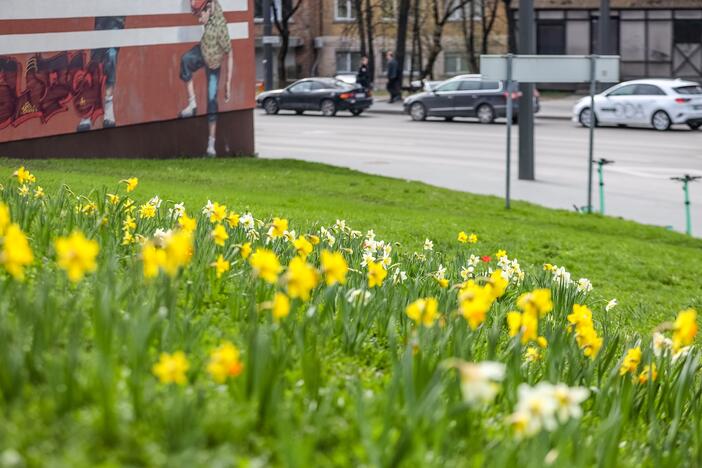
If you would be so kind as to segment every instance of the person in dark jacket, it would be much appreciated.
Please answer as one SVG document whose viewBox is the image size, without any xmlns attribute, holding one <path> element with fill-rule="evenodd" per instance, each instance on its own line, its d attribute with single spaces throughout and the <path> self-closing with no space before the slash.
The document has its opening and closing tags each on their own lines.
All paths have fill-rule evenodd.
<svg viewBox="0 0 702 468">
<path fill-rule="evenodd" d="M 401 83 L 401 76 L 398 63 L 395 58 L 393 52 L 389 51 L 387 54 L 387 89 L 390 95 L 389 103 L 393 103 L 401 99 L 401 93 L 400 89 Z"/>
<path fill-rule="evenodd" d="M 356 83 L 361 86 L 366 90 L 369 90 L 371 87 L 371 79 L 369 71 L 368 62 L 368 57 L 364 55 L 361 58 L 360 66 L 357 73 L 356 79 Z"/>
</svg>

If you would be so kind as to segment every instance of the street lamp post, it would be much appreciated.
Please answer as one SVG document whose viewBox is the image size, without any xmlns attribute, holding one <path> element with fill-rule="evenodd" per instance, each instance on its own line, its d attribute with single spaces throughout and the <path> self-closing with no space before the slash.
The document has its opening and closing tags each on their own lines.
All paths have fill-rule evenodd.
<svg viewBox="0 0 702 468">
<path fill-rule="evenodd" d="M 534 83 L 520 83 L 520 89 L 522 97 L 519 103 L 519 168 L 518 175 L 521 180 L 535 180 L 534 159 Z M 519 0 L 519 54 L 532 55 L 536 53 L 534 0 Z"/>
</svg>

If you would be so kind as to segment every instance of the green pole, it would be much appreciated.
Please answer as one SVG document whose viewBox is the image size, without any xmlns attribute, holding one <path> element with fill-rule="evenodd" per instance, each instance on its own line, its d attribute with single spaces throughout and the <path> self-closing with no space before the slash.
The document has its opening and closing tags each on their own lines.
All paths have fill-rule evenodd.
<svg viewBox="0 0 702 468">
<path fill-rule="evenodd" d="M 686 219 L 686 231 L 687 235 L 692 235 L 692 230 L 691 213 L 690 209 L 689 190 L 689 180 L 685 179 L 683 183 L 683 188 L 685 197 Z"/>
<path fill-rule="evenodd" d="M 604 189 L 603 169 L 603 165 L 601 159 L 598 163 L 599 186 L 600 212 L 603 216 L 605 213 Z"/>
</svg>

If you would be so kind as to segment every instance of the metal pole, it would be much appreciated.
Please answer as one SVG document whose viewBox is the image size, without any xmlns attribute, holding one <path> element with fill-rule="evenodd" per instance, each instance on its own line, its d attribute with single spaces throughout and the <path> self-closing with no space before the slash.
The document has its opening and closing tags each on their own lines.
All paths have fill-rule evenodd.
<svg viewBox="0 0 702 468">
<path fill-rule="evenodd" d="M 587 205 L 587 213 L 592 213 L 592 197 L 593 161 L 594 143 L 595 111 L 595 101 L 594 99 L 596 83 L 596 60 L 597 56 L 591 54 L 590 59 L 590 116 L 589 137 L 588 170 L 588 182 Z"/>
<path fill-rule="evenodd" d="M 505 196 L 506 209 L 510 209 L 510 195 L 511 173 L 511 140 L 513 116 L 512 84 L 512 64 L 513 54 L 507 54 L 507 78 L 506 82 L 507 104 L 507 109 L 506 113 L 507 123 L 506 174 L 506 198 Z"/>
<path fill-rule="evenodd" d="M 263 6 L 264 30 L 263 46 L 264 50 L 264 86 L 266 91 L 273 89 L 273 50 L 272 45 L 270 42 L 270 38 L 272 35 L 271 0 L 263 0 L 262 8 Z"/>
<path fill-rule="evenodd" d="M 598 26 L 598 50 L 592 52 L 602 55 L 608 55 L 610 52 L 610 0 L 601 0 L 600 4 Z"/>
<path fill-rule="evenodd" d="M 534 83 L 520 83 L 521 99 L 519 105 L 519 180 L 535 180 L 534 157 L 534 105 L 533 101 Z M 535 24 L 534 5 L 533 0 L 519 0 L 519 54 L 536 54 Z"/>
</svg>

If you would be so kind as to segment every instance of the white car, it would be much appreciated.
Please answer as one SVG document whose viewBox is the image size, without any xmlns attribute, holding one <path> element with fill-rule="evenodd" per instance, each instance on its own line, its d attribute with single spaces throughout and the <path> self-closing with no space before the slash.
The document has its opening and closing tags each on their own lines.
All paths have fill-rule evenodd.
<svg viewBox="0 0 702 468">
<path fill-rule="evenodd" d="M 649 126 L 662 131 L 668 130 L 673 124 L 686 124 L 695 131 L 702 126 L 702 86 L 695 82 L 676 79 L 646 79 L 620 83 L 595 96 L 595 125 L 604 124 L 642 126 Z M 590 96 L 578 100 L 573 110 L 573 121 L 589 128 L 592 115 L 590 109 Z"/>
</svg>

